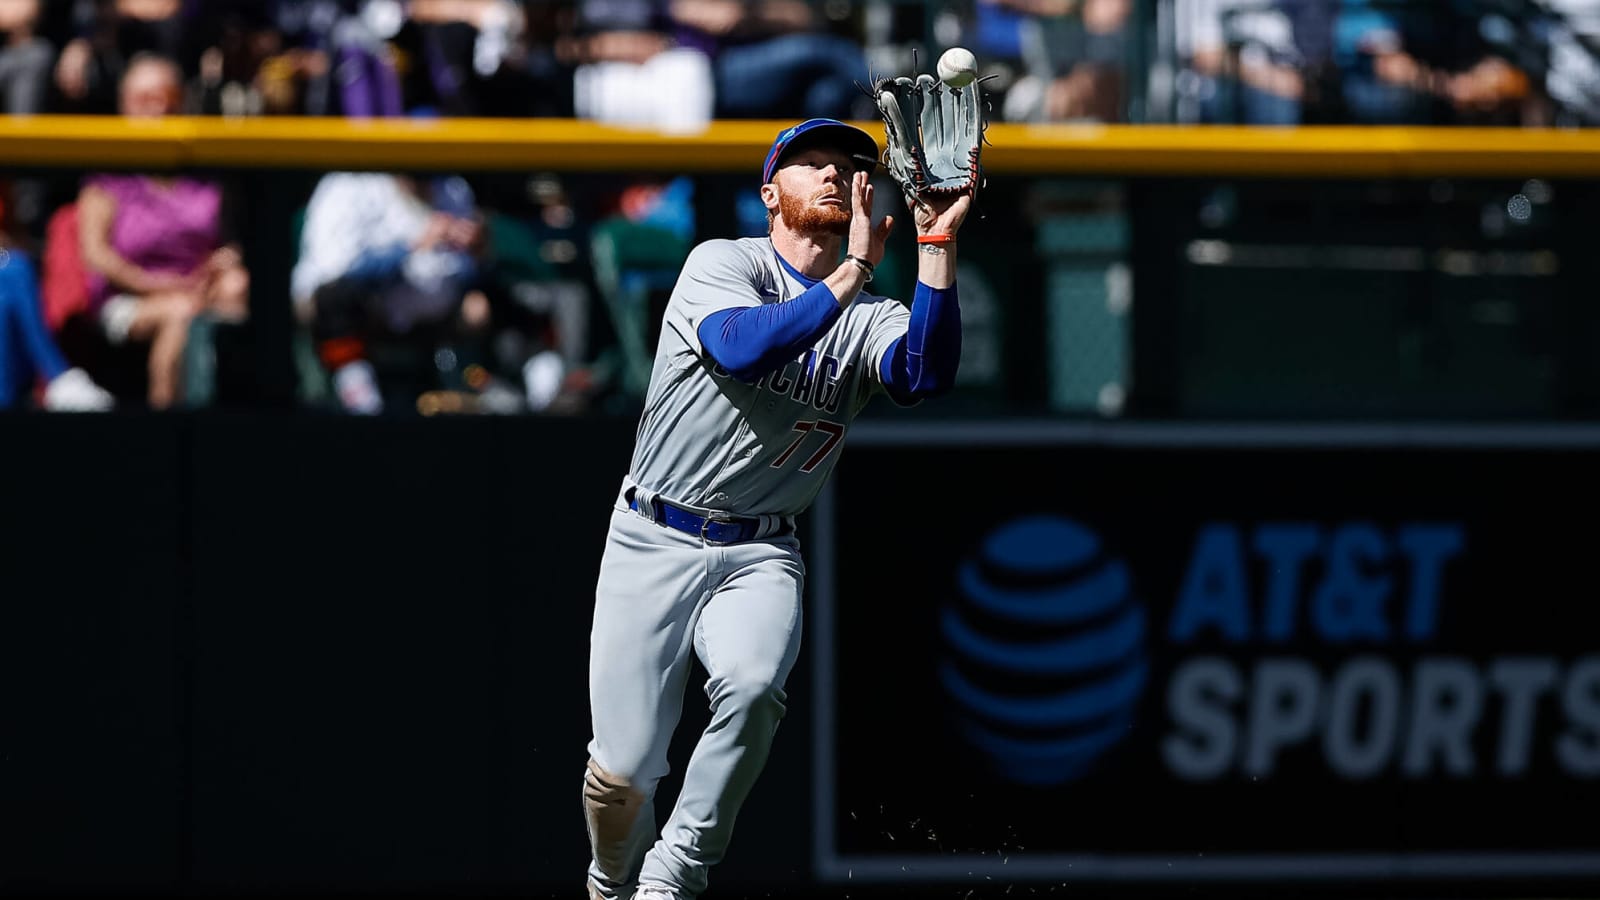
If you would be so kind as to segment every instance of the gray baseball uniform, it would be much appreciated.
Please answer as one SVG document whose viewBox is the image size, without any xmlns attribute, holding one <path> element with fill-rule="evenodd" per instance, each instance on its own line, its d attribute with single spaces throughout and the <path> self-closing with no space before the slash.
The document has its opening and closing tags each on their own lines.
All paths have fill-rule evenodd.
<svg viewBox="0 0 1600 900">
<path fill-rule="evenodd" d="M 850 422 L 882 386 L 879 363 L 910 322 L 906 306 L 862 291 L 824 335 L 794 360 L 753 384 L 737 380 L 707 356 L 697 333 L 705 317 L 724 309 L 790 301 L 807 288 L 765 238 L 707 241 L 692 251 L 668 304 L 631 467 L 615 505 L 600 574 L 591 637 L 590 685 L 593 735 L 583 794 L 593 850 L 588 882 L 593 897 L 624 900 L 640 882 L 665 885 L 686 899 L 704 891 L 709 867 L 721 860 L 741 805 L 762 767 L 785 704 L 784 684 L 799 651 L 804 570 L 792 520 L 812 503 L 833 467 Z M 658 840 L 652 801 L 656 783 L 668 772 L 667 749 L 681 712 L 691 648 L 707 670 L 711 720 L 685 771 L 683 790 Z M 722 514 L 754 519 L 753 539 L 721 544 L 658 523 L 668 502 L 702 516 Z"/>
</svg>

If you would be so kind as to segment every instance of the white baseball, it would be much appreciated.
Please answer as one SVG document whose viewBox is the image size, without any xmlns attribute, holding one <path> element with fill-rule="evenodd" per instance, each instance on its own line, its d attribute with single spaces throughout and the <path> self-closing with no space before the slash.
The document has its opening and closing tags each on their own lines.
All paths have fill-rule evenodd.
<svg viewBox="0 0 1600 900">
<path fill-rule="evenodd" d="M 941 81 L 954 88 L 964 87 L 974 81 L 977 76 L 976 59 L 971 51 L 960 47 L 953 47 L 944 52 L 938 60 L 936 69 Z"/>
</svg>

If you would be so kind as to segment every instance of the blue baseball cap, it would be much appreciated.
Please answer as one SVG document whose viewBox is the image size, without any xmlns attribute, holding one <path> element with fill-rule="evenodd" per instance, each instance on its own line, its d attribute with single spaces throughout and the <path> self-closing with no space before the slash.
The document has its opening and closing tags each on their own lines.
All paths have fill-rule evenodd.
<svg viewBox="0 0 1600 900">
<path fill-rule="evenodd" d="M 866 132 L 856 127 L 834 119 L 824 118 L 813 118 L 785 129 L 778 134 L 766 157 L 763 167 L 763 183 L 771 182 L 783 158 L 791 152 L 819 145 L 839 149 L 857 161 L 858 167 L 870 170 L 877 165 L 879 150 L 876 141 Z"/>
</svg>

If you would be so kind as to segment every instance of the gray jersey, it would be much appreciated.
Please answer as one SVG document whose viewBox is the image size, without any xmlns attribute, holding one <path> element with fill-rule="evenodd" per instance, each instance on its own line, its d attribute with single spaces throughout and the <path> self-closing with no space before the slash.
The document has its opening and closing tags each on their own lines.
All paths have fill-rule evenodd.
<svg viewBox="0 0 1600 900">
<path fill-rule="evenodd" d="M 835 463 L 850 422 L 882 386 L 879 363 L 894 341 L 908 330 L 909 310 L 899 302 L 862 291 L 825 335 L 782 368 L 753 384 L 739 381 L 705 355 L 697 330 L 706 316 L 723 309 L 786 302 L 807 289 L 780 262 L 769 237 L 709 241 L 696 246 L 686 262 L 667 306 L 631 467 L 632 481 L 684 505 L 739 515 L 795 515 L 805 510 L 817 495 Z"/>
</svg>

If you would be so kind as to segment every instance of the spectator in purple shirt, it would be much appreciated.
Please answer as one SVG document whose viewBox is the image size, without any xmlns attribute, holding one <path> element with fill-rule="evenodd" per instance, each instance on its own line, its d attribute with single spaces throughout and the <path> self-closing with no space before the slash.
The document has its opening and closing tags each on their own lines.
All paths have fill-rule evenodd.
<svg viewBox="0 0 1600 900">
<path fill-rule="evenodd" d="M 150 341 L 148 402 L 152 408 L 167 408 L 178 400 L 182 360 L 192 318 L 203 311 L 223 320 L 239 320 L 247 315 L 249 278 L 237 248 L 223 240 L 222 188 L 211 182 L 188 178 L 135 175 L 101 175 L 88 178 L 77 200 L 82 258 L 89 272 L 92 306 L 108 339 L 114 343 L 129 340 Z M 175 64 L 163 57 L 141 56 L 132 59 L 119 89 L 122 114 L 133 117 L 158 117 L 175 113 L 181 102 L 181 76 Z"/>
</svg>

